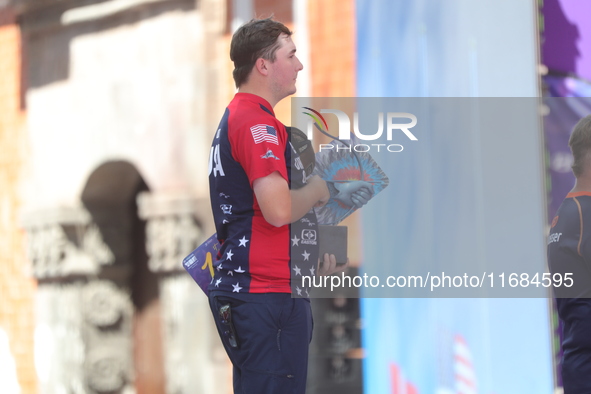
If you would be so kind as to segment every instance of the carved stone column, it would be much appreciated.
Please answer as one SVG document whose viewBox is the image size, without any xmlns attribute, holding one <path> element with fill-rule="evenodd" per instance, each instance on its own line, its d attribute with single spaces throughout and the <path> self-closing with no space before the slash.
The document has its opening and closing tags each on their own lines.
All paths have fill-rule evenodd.
<svg viewBox="0 0 591 394">
<path fill-rule="evenodd" d="M 40 392 L 44 394 L 73 393 L 133 393 L 131 323 L 133 310 L 128 291 L 103 278 L 101 274 L 107 270 L 117 272 L 115 255 L 105 243 L 97 226 L 91 222 L 90 215 L 82 208 L 48 210 L 26 215 L 23 224 L 28 234 L 28 253 L 32 266 L 32 273 L 38 280 L 36 307 L 35 359 L 39 380 Z"/>
<path fill-rule="evenodd" d="M 231 383 L 227 359 L 213 322 L 207 298 L 181 265 L 183 258 L 214 232 L 211 221 L 209 200 L 199 200 L 183 194 L 167 195 L 152 194 L 145 192 L 138 196 L 139 216 L 147 222 L 147 245 L 150 269 L 160 274 L 159 284 L 165 346 L 165 363 L 167 382 L 166 389 L 168 394 L 230 392 Z"/>
</svg>

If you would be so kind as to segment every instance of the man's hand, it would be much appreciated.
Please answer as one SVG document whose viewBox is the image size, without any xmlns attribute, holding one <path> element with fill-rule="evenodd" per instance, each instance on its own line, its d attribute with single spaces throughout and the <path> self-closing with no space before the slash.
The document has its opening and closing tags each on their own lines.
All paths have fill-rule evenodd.
<svg viewBox="0 0 591 394">
<path fill-rule="evenodd" d="M 321 265 L 319 260 L 319 266 L 317 271 L 318 275 L 333 275 L 333 274 L 345 271 L 349 267 L 349 262 L 348 258 L 346 264 L 337 265 L 335 255 L 331 254 L 325 253 L 323 257 L 324 259 Z"/>
<path fill-rule="evenodd" d="M 350 182 L 331 182 L 331 190 L 336 191 L 336 192 L 333 198 L 350 207 L 360 208 L 368 202 L 373 195 L 374 191 L 373 185 L 371 183 L 364 181 L 354 181 Z"/>
</svg>

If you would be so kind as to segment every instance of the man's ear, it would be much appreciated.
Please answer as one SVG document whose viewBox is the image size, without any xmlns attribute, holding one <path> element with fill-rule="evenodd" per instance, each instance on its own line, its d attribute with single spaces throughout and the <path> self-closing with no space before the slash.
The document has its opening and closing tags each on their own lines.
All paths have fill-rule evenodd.
<svg viewBox="0 0 591 394">
<path fill-rule="evenodd" d="M 255 63 L 255 67 L 257 71 L 258 72 L 262 75 L 265 75 L 265 77 L 268 73 L 268 61 L 262 58 L 258 58 Z"/>
</svg>

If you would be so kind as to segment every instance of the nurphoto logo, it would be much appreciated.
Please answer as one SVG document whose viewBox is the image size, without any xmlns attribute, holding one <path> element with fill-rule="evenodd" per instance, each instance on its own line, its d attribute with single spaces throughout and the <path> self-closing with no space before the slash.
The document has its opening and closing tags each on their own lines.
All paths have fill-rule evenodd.
<svg viewBox="0 0 591 394">
<path fill-rule="evenodd" d="M 307 112 L 302 112 L 310 117 L 312 121 L 307 124 L 307 133 L 308 139 L 312 140 L 313 130 L 313 125 L 323 133 L 328 135 L 328 125 L 322 113 L 334 114 L 337 118 L 338 122 L 338 138 L 345 146 L 337 144 L 319 144 L 319 150 L 335 150 L 339 151 L 344 150 L 359 152 L 368 152 L 371 150 L 375 150 L 379 152 L 382 150 L 394 153 L 398 152 L 402 152 L 404 148 L 401 144 L 392 143 L 393 137 L 402 132 L 410 141 L 416 141 L 419 139 L 409 130 L 417 125 L 417 118 L 414 114 L 403 112 L 387 112 L 385 117 L 383 112 L 377 113 L 378 121 L 378 129 L 372 135 L 361 131 L 359 127 L 359 113 L 354 111 L 353 118 L 353 128 L 351 131 L 351 122 L 349 117 L 345 112 L 334 109 L 323 109 L 317 111 L 309 107 L 303 107 Z M 386 130 L 386 139 L 389 144 L 381 143 L 362 143 L 350 144 L 351 136 L 352 132 L 359 141 L 376 141 L 383 137 L 384 129 Z M 401 119 L 411 120 L 410 122 L 400 123 Z"/>
</svg>

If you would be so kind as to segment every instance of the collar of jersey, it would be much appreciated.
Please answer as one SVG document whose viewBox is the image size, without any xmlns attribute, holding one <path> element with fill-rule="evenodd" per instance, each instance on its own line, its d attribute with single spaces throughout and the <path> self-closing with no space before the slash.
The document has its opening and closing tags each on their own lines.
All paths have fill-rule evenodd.
<svg viewBox="0 0 591 394">
<path fill-rule="evenodd" d="M 242 93 L 240 92 L 235 94 L 235 98 L 252 102 L 260 105 L 265 110 L 272 115 L 275 116 L 273 109 L 269 102 L 260 96 L 254 94 L 248 93 Z"/>
<path fill-rule="evenodd" d="M 591 192 L 583 191 L 579 192 L 572 192 L 567 194 L 566 198 L 571 198 L 585 196 L 591 196 Z"/>
</svg>

